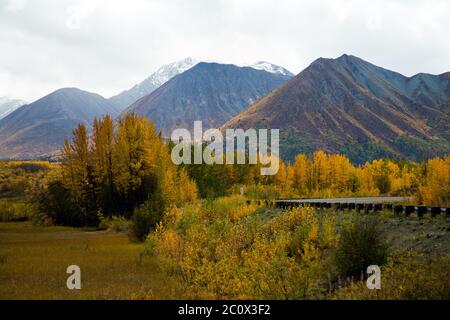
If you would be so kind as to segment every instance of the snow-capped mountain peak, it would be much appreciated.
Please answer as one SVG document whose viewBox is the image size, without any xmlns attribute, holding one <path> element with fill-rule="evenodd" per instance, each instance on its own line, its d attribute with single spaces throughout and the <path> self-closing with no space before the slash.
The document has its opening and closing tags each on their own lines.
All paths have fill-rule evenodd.
<svg viewBox="0 0 450 320">
<path fill-rule="evenodd" d="M 144 85 L 144 86 L 149 83 L 158 87 L 165 83 L 175 76 L 184 72 L 191 68 L 200 62 L 196 59 L 189 56 L 188 58 L 175 62 L 165 65 L 161 67 L 154 73 L 142 83 L 138 85 L 138 87 Z"/>
<path fill-rule="evenodd" d="M 280 66 L 264 61 L 258 61 L 258 62 L 248 65 L 248 67 L 254 68 L 254 69 L 266 71 L 266 72 L 280 74 L 288 76 L 294 76 L 291 72 L 284 68 Z"/>
<path fill-rule="evenodd" d="M 225 62 L 216 60 L 208 60 L 189 57 L 188 58 L 162 66 L 146 79 L 129 90 L 125 91 L 120 94 L 109 99 L 111 103 L 122 109 L 124 109 L 133 103 L 149 94 L 176 76 L 192 68 L 201 62 L 209 63 L 230 64 Z M 254 69 L 267 71 L 268 73 L 279 74 L 286 76 L 293 76 L 293 74 L 284 68 L 264 61 L 260 61 L 252 64 L 233 64 L 240 67 L 250 67 Z"/>
<path fill-rule="evenodd" d="M 0 97 L 0 119 L 1 119 L 5 117 L 20 107 L 28 103 L 25 103 L 27 102 L 18 99 L 14 99 L 7 97 Z"/>
<path fill-rule="evenodd" d="M 199 61 L 189 56 L 188 58 L 162 66 L 146 79 L 129 90 L 123 92 L 109 99 L 111 103 L 123 109 L 127 108 L 132 103 L 145 96 L 151 93 L 165 83 L 174 77 L 186 71 L 196 65 Z"/>
</svg>

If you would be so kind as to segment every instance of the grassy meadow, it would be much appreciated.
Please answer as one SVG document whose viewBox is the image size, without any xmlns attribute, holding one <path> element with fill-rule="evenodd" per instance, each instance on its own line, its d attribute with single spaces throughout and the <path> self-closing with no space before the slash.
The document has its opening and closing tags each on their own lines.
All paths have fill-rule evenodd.
<svg viewBox="0 0 450 320">
<path fill-rule="evenodd" d="M 131 242 L 126 233 L 120 232 L 51 226 L 36 226 L 29 222 L 0 222 L 0 299 L 92 299 L 96 300 L 113 299 L 238 299 L 247 298 L 270 299 L 446 299 L 450 292 L 450 221 L 440 218 L 393 217 L 386 213 L 377 216 L 379 229 L 389 246 L 388 258 L 382 266 L 383 288 L 377 292 L 366 289 L 365 281 L 340 279 L 335 256 L 339 249 L 337 238 L 343 234 L 338 230 L 360 216 L 351 212 L 317 213 L 305 208 L 288 211 L 244 205 L 239 197 L 221 198 L 211 203 L 196 204 L 182 212 L 178 210 L 169 214 L 159 229 L 150 235 L 144 245 Z M 66 268 L 73 264 L 81 266 L 82 290 L 71 291 L 66 288 Z M 369 246 L 363 250 L 374 250 Z"/>
<path fill-rule="evenodd" d="M 168 299 L 174 297 L 176 291 L 174 284 L 160 274 L 153 258 L 149 257 L 141 258 L 142 244 L 135 244 L 130 242 L 126 234 L 120 233 L 100 231 L 89 231 L 64 227 L 42 227 L 34 226 L 28 222 L 9 222 L 0 224 L 0 299 L 135 299 Z M 79 265 L 82 271 L 82 290 L 68 290 L 66 286 L 67 275 L 66 268 L 73 264 Z"/>
</svg>

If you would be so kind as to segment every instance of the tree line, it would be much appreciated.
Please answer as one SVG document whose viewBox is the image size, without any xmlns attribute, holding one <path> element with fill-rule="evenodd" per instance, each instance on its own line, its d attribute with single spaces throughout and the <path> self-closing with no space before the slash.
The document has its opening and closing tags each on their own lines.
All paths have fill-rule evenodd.
<svg viewBox="0 0 450 320">
<path fill-rule="evenodd" d="M 155 129 L 154 125 L 145 118 L 131 113 L 119 118 L 117 125 L 110 116 L 94 120 L 90 135 L 86 126 L 80 123 L 73 131 L 72 141 L 65 140 L 61 153 L 60 175 L 48 184 L 47 188 L 39 193 L 39 202 L 41 209 L 49 215 L 56 223 L 77 226 L 96 226 L 102 216 L 110 217 L 116 215 L 143 220 L 138 215 L 148 215 L 148 219 L 159 221 L 166 209 L 171 206 L 180 206 L 187 202 L 195 200 L 197 196 L 196 187 L 183 168 L 177 168 L 171 161 L 169 148 Z"/>
<path fill-rule="evenodd" d="M 432 159 L 423 163 L 385 159 L 374 160 L 363 165 L 353 165 L 346 156 L 337 154 L 330 155 L 320 150 L 310 155 L 298 154 L 293 163 L 280 162 L 279 173 L 274 176 L 261 176 L 260 171 L 261 165 L 173 165 L 170 155 L 173 143 L 166 143 L 150 121 L 134 114 L 127 114 L 116 122 L 109 116 L 94 120 L 91 131 L 81 123 L 74 129 L 72 139 L 64 142 L 58 174 L 36 195 L 41 212 L 46 213 L 55 223 L 76 226 L 97 226 L 102 217 L 122 216 L 133 221 L 140 239 L 158 223 L 169 208 L 175 206 L 179 207 L 200 197 L 205 198 L 214 198 L 238 192 L 243 185 L 248 197 L 266 198 L 289 197 L 324 197 L 394 195 L 414 195 L 417 203 L 432 205 L 448 205 L 450 192 L 450 156 Z"/>
<path fill-rule="evenodd" d="M 287 163 L 280 160 L 279 172 L 274 176 L 260 176 L 260 165 L 186 165 L 185 167 L 191 178 L 197 183 L 199 194 L 203 197 L 212 197 L 223 196 L 233 192 L 238 192 L 240 186 L 244 185 L 248 196 L 260 198 L 295 197 L 338 197 L 391 195 L 414 196 L 417 204 L 449 206 L 450 198 L 450 156 L 443 158 L 437 157 L 422 163 L 417 163 L 409 161 L 386 159 L 380 159 L 361 165 L 353 165 L 346 156 L 338 154 L 328 154 L 320 150 L 312 154 L 298 154 L 293 163 Z"/>
</svg>

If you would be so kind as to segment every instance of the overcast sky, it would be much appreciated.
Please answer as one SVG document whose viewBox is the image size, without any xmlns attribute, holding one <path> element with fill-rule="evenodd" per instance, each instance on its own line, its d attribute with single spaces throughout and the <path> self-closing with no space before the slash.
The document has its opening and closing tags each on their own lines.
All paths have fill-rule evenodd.
<svg viewBox="0 0 450 320">
<path fill-rule="evenodd" d="M 61 87 L 76 87 L 101 94 L 108 97 L 130 87 L 148 76 L 160 66 L 190 56 L 211 60 L 241 63 L 264 60 L 283 66 L 297 74 L 318 57 L 337 57 L 344 53 L 353 54 L 378 65 L 397 71 L 409 76 L 421 72 L 437 74 L 450 71 L 450 0 L 390 0 L 350 1 L 323 0 L 318 1 L 280 0 L 265 1 L 259 0 L 160 0 L 0 0 L 0 94 L 32 101 Z"/>
</svg>

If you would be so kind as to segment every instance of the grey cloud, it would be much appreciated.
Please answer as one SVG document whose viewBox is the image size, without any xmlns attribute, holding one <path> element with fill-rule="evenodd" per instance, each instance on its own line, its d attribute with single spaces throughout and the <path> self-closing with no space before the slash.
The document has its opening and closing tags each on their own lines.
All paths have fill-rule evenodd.
<svg viewBox="0 0 450 320">
<path fill-rule="evenodd" d="M 30 101 L 60 87 L 75 86 L 109 96 L 130 87 L 147 76 L 160 65 L 189 56 L 240 63 L 266 59 L 298 73 L 318 57 L 336 57 L 344 53 L 354 54 L 374 63 L 410 75 L 420 72 L 441 73 L 450 70 L 450 44 L 447 40 L 450 29 L 450 4 L 444 0 L 420 1 L 381 0 L 377 1 L 285 0 L 271 1 L 249 0 L 152 1 L 140 0 L 127 1 L 85 0 L 0 0 L 0 95 L 10 95 Z"/>
</svg>

